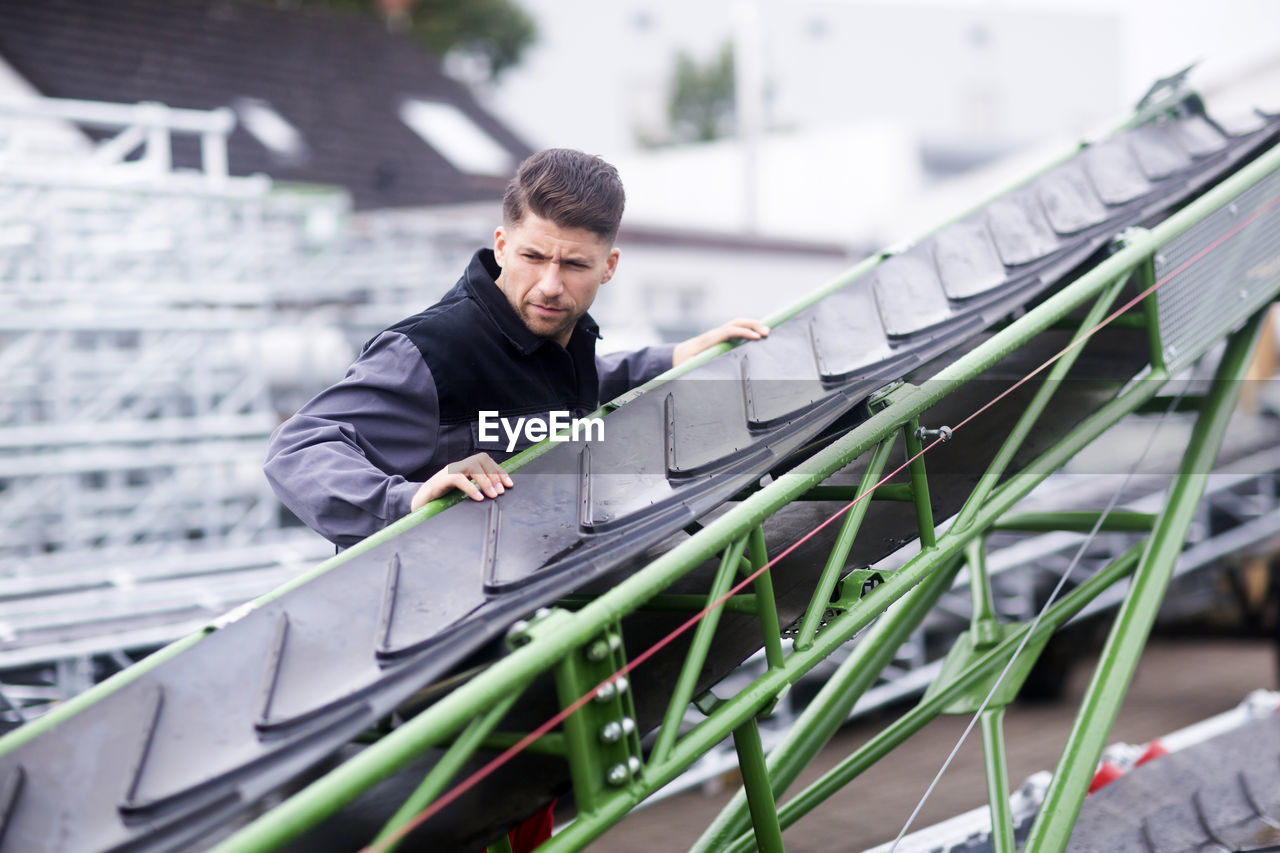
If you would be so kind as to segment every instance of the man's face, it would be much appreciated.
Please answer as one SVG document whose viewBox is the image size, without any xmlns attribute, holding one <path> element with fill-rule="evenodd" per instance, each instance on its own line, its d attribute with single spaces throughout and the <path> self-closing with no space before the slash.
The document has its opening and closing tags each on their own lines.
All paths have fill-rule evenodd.
<svg viewBox="0 0 1280 853">
<path fill-rule="evenodd" d="M 567 345 L 576 321 L 590 308 L 599 286 L 613 277 L 620 251 L 608 245 L 601 236 L 582 228 L 564 228 L 528 212 L 521 221 L 511 226 L 499 226 L 495 232 L 494 253 L 502 271 L 496 282 L 526 326 L 537 335 L 554 340 L 562 346 Z"/>
</svg>

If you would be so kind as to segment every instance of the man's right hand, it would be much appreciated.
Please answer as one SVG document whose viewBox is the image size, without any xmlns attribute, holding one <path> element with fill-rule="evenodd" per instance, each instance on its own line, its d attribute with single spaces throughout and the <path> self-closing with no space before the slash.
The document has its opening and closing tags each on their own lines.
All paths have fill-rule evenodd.
<svg viewBox="0 0 1280 853">
<path fill-rule="evenodd" d="M 441 497 L 456 488 L 475 501 L 483 501 L 486 496 L 492 498 L 497 497 L 514 484 L 508 473 L 486 453 L 478 453 L 445 467 L 431 477 L 419 487 L 411 502 L 411 511 L 415 511 L 431 501 Z"/>
</svg>

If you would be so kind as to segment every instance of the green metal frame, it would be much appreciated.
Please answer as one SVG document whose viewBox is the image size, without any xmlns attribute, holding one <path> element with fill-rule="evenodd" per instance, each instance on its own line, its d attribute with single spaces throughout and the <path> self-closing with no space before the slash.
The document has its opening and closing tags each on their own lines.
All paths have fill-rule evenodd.
<svg viewBox="0 0 1280 853">
<path fill-rule="evenodd" d="M 439 799 L 462 765 L 480 751 L 512 747 L 523 735 L 496 731 L 503 716 L 539 674 L 551 672 L 562 708 L 574 708 L 560 730 L 545 734 L 531 748 L 566 759 L 579 815 L 541 848 L 547 851 L 580 850 L 723 739 L 733 736 L 745 785 L 698 841 L 695 851 L 782 851 L 781 832 L 941 713 L 980 713 L 996 851 L 1014 850 L 1002 715 L 1048 636 L 1102 593 L 1130 575 L 1134 577 L 1025 850 L 1063 850 L 1204 486 L 1203 472 L 1218 449 L 1260 326 L 1260 315 L 1231 336 L 1211 392 L 1199 402 L 1200 414 L 1176 484 L 1157 516 L 1128 512 L 1015 514 L 1017 501 L 1110 427 L 1148 403 L 1167 380 L 1148 297 L 1129 328 L 1150 341 L 1151 366 L 1143 381 L 1132 382 L 1016 474 L 1004 476 L 1066 373 L 1131 280 L 1150 282 L 1153 256 L 1160 247 L 1280 167 L 1277 147 L 1157 226 L 1126 231 L 1112 255 L 920 386 L 898 385 L 876 399 L 868 419 L 762 489 L 747 494 L 676 547 L 600 596 L 575 598 L 518 624 L 508 638 L 512 651 L 351 759 L 219 845 L 219 853 L 272 850 L 313 826 L 429 748 L 446 749 L 444 756 L 383 831 L 373 849 L 388 850 L 420 810 Z M 1084 309 L 1073 345 L 1054 365 L 952 524 L 940 534 L 932 522 L 927 465 L 918 432 L 920 415 L 1011 353 Z M 861 499 L 845 515 L 790 647 L 783 644 L 769 571 L 755 576 L 750 593 L 734 589 L 768 563 L 762 524 L 793 501 L 870 495 L 879 500 L 909 501 L 914 507 L 921 552 L 873 588 L 841 576 L 870 501 Z M 917 705 L 826 774 L 782 804 L 776 804 L 967 563 L 974 605 L 971 626 L 949 656 L 941 674 Z M 996 620 L 984 561 L 985 538 L 993 530 L 1089 530 L 1100 523 L 1103 529 L 1144 533 L 1146 539 L 1058 600 L 1031 624 L 1001 624 Z M 620 628 L 622 618 L 641 609 L 703 610 L 649 755 L 641 750 L 629 680 L 614 678 L 629 657 Z M 758 618 L 768 667 L 733 697 L 695 696 L 696 683 L 725 609 Z M 866 634 L 766 759 L 756 725 L 793 683 L 864 629 Z M 671 585 L 713 557 L 720 565 L 706 595 L 673 594 Z M 901 432 L 908 462 L 906 482 L 878 485 Z M 829 477 L 865 453 L 866 469 L 858 489 L 824 484 Z M 690 704 L 706 715 L 697 725 L 683 730 Z M 418 514 L 376 541 L 426 516 Z"/>
</svg>

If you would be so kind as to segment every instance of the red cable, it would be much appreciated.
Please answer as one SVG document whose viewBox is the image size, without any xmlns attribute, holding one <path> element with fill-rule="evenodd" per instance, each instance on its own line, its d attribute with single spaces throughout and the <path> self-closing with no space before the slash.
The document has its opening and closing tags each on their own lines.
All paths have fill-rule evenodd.
<svg viewBox="0 0 1280 853">
<path fill-rule="evenodd" d="M 939 437 L 906 460 L 899 466 L 704 608 L 547 721 L 540 725 L 432 803 L 383 841 L 365 847 L 359 853 L 380 853 L 423 823 L 589 702 L 599 690 L 631 672 L 783 559 L 894 477 L 943 440 Z M 958 423 L 952 430 L 952 435 L 1076 348 L 1082 345 L 1100 330 L 1176 276 L 1214 250 L 1280 202 L 1277 196 L 1112 313 L 1011 386 Z"/>
</svg>

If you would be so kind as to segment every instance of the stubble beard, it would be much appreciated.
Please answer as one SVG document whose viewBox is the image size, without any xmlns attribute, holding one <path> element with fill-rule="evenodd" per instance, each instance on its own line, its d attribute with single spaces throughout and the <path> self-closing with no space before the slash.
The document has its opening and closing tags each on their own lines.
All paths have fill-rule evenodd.
<svg viewBox="0 0 1280 853">
<path fill-rule="evenodd" d="M 570 312 L 566 312 L 562 318 L 553 325 L 550 319 L 539 316 L 531 304 L 525 303 L 520 306 L 519 314 L 526 327 L 536 335 L 544 339 L 555 340 L 571 330 L 575 326 L 580 315 L 574 315 Z"/>
</svg>

